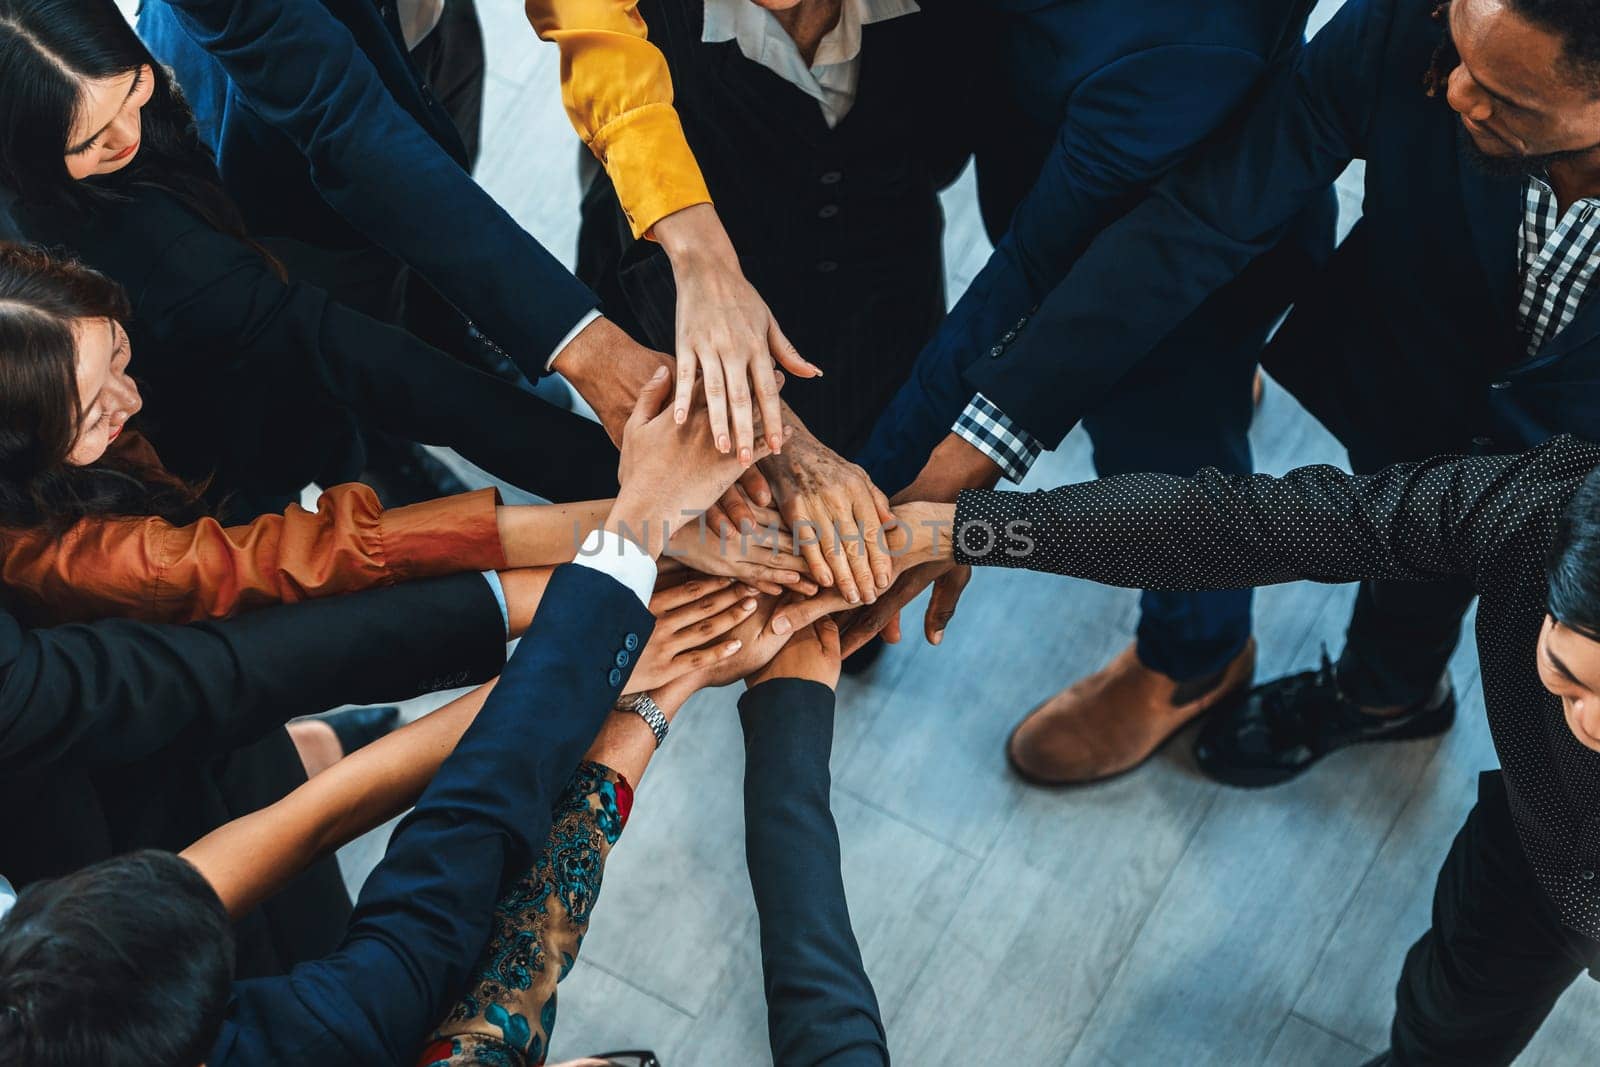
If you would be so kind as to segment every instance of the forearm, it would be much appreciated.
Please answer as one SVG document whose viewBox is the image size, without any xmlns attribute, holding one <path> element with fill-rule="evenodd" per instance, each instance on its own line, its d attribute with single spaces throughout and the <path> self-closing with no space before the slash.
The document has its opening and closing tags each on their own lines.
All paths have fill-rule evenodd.
<svg viewBox="0 0 1600 1067">
<path fill-rule="evenodd" d="M 1423 464 L 1401 465 L 1361 478 L 1328 466 L 1303 467 L 1282 476 L 1227 476 L 1208 468 L 1190 479 L 1152 474 L 1118 476 L 1037 493 L 964 491 L 954 514 L 954 556 L 956 563 L 1042 570 L 1124 587 L 1185 590 L 1243 588 L 1297 580 L 1344 582 L 1370 579 L 1429 580 L 1470 569 L 1463 547 L 1461 500 L 1473 497 L 1464 464 L 1486 461 L 1433 460 Z"/>
<path fill-rule="evenodd" d="M 776 1063 L 887 1064 L 888 1058 L 879 1008 L 852 931 L 841 873 L 838 835 L 829 808 L 829 754 L 831 750 L 834 698 L 825 685 L 794 679 L 778 679 L 753 687 L 739 702 L 746 743 L 745 810 L 747 863 L 758 910 L 772 1052 Z"/>
<path fill-rule="evenodd" d="M 585 756 L 586 760 L 611 768 L 637 788 L 657 748 L 654 733 L 639 715 L 631 713 L 615 713 L 608 718 Z M 679 682 L 662 687 L 651 694 L 670 725 L 683 704 L 695 690 Z"/>
<path fill-rule="evenodd" d="M 417 800 L 477 714 L 495 683 L 491 682 L 336 762 L 276 803 L 223 825 L 181 853 L 206 877 L 234 918 L 245 914 L 319 858 L 404 812 Z"/>
<path fill-rule="evenodd" d="M 507 566 L 511 568 L 546 567 L 572 561 L 585 537 L 602 524 L 612 505 L 609 499 L 566 504 L 503 506 L 497 509 L 497 522 Z"/>
</svg>

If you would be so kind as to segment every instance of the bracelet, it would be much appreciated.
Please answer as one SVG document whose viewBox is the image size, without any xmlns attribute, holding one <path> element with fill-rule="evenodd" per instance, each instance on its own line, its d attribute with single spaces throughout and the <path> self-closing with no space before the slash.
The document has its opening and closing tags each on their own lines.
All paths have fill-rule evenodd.
<svg viewBox="0 0 1600 1067">
<path fill-rule="evenodd" d="M 668 732 L 668 720 L 654 700 L 647 692 L 622 696 L 613 707 L 618 712 L 637 714 L 653 732 L 658 750 L 665 740 Z"/>
</svg>

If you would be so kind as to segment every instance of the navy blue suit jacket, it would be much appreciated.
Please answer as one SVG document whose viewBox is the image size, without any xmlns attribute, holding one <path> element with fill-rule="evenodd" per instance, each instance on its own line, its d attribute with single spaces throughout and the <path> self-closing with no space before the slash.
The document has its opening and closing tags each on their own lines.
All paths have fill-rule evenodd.
<svg viewBox="0 0 1600 1067">
<path fill-rule="evenodd" d="M 1366 160 L 1364 216 L 1270 345 L 1262 362 L 1367 465 L 1460 450 L 1519 450 L 1560 431 L 1600 440 L 1600 301 L 1586 300 L 1573 322 L 1529 357 L 1517 327 L 1517 236 L 1523 213 L 1521 179 L 1492 177 L 1474 168 L 1458 142 L 1460 121 L 1443 98 L 1426 96 L 1422 80 L 1444 35 L 1430 0 L 1351 0 L 1252 105 L 1239 127 L 1166 177 L 1137 207 L 1098 237 L 1013 343 L 995 358 L 977 357 L 964 369 L 965 384 L 984 393 L 1050 447 L 1122 376 L 1202 302 L 1271 245 L 1277 231 L 1354 159 Z"/>
<path fill-rule="evenodd" d="M 196 116 L 201 136 L 212 147 L 224 182 L 258 236 L 315 236 L 316 244 L 376 243 L 410 266 L 534 378 L 571 327 L 598 303 L 595 297 L 479 187 L 465 168 L 466 153 L 453 123 L 409 61 L 391 4 L 367 0 L 144 0 L 138 31 L 158 58 L 173 67 Z"/>
<path fill-rule="evenodd" d="M 1034 122 L 1057 132 L 1032 188 L 1019 204 L 989 260 L 950 313 L 858 457 L 877 482 L 892 491 L 909 483 L 974 393 L 960 375 L 965 364 L 1001 341 L 1053 290 L 1102 229 L 1129 208 L 1146 188 L 1234 115 L 1274 64 L 1286 65 L 1299 46 L 1311 0 L 1222 0 L 1210 3 L 1162 2 L 1133 5 L 1117 0 L 990 0 L 1002 21 L 1000 70 L 1010 83 L 999 106 L 1022 107 Z"/>
<path fill-rule="evenodd" d="M 890 1063 L 879 1008 L 852 930 L 841 876 L 839 839 L 830 808 L 829 756 L 831 752 L 835 693 L 818 682 L 782 677 L 755 686 L 738 703 L 746 744 L 745 807 L 747 865 L 759 916 L 762 958 L 773 1062 L 781 1067 L 882 1067 Z"/>
<path fill-rule="evenodd" d="M 530 865 L 550 832 L 552 807 L 631 674 L 631 661 L 653 630 L 654 618 L 633 592 L 596 570 L 573 564 L 556 569 L 530 627 L 485 705 L 410 815 L 397 827 L 383 860 L 362 888 L 345 942 L 328 958 L 299 965 L 285 976 L 236 983 L 230 1014 L 207 1062 L 211 1067 L 388 1066 L 413 1063 L 428 1034 L 465 983 L 490 934 L 493 909 L 508 879 Z"/>
</svg>

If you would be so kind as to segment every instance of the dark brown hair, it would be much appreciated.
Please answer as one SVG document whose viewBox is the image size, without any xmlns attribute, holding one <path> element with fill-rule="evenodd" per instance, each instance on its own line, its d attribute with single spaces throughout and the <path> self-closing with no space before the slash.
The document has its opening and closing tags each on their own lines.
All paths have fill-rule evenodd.
<svg viewBox="0 0 1600 1067">
<path fill-rule="evenodd" d="M 99 515 L 156 515 L 182 525 L 205 515 L 200 488 L 190 486 L 165 471 L 118 454 L 114 447 L 95 463 L 79 467 L 66 461 L 79 433 L 83 414 L 77 386 L 77 348 L 73 325 L 78 321 L 102 319 L 124 322 L 130 312 L 122 287 L 95 271 L 32 246 L 0 243 L 0 523 L 13 527 L 47 527 L 59 532 L 82 518 Z"/>
</svg>

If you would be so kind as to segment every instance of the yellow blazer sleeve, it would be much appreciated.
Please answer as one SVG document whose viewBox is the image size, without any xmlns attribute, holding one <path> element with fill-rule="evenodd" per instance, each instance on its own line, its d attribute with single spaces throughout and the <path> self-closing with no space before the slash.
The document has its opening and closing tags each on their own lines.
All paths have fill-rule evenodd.
<svg viewBox="0 0 1600 1067">
<path fill-rule="evenodd" d="M 635 237 L 645 237 L 658 220 L 683 208 L 712 201 L 705 181 L 689 147 L 673 103 L 672 81 L 664 55 L 647 40 L 647 28 L 632 0 L 525 0 L 526 15 L 541 38 L 557 45 L 561 58 L 560 75 L 563 101 L 572 124 L 609 175 Z"/>
</svg>

